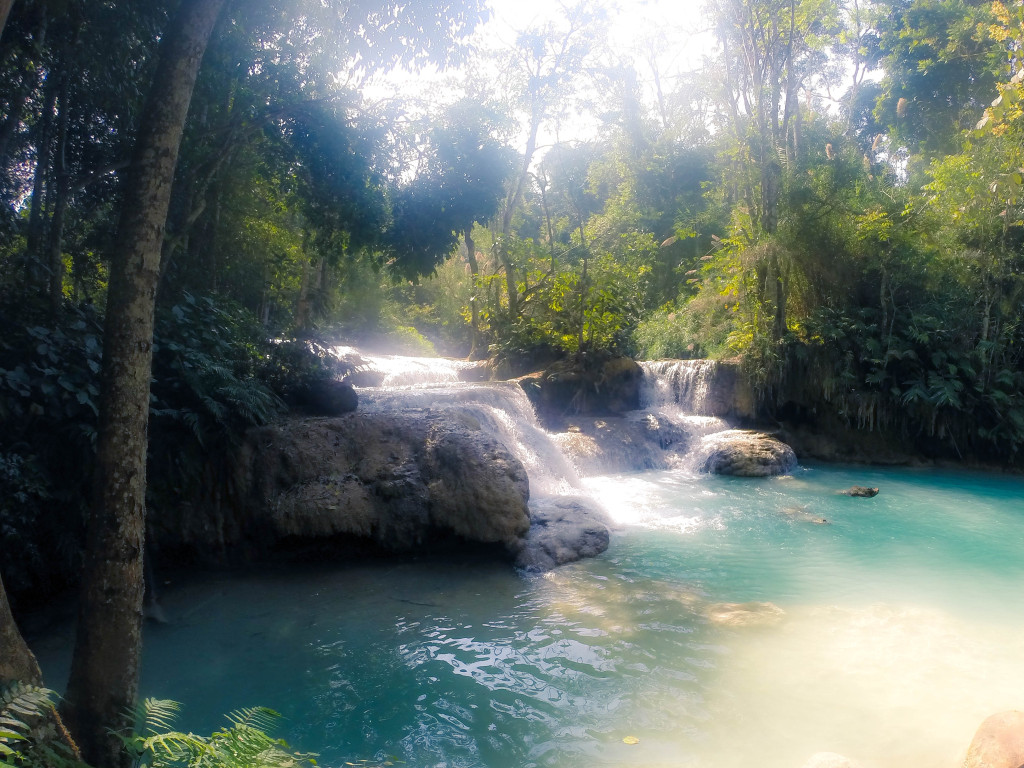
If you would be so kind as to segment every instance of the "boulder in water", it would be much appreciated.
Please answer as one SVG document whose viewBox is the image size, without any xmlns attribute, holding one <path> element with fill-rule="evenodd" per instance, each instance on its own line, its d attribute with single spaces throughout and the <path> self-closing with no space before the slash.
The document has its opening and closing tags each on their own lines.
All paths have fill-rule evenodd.
<svg viewBox="0 0 1024 768">
<path fill-rule="evenodd" d="M 577 499 L 565 497 L 553 497 L 534 501 L 531 505 L 531 525 L 516 559 L 516 565 L 530 571 L 545 571 L 587 557 L 593 557 L 605 551 L 609 545 L 610 533 L 602 515 Z"/>
<path fill-rule="evenodd" d="M 1012 710 L 995 714 L 985 719 L 979 727 L 972 740 L 963 764 L 963 768 L 1019 768 L 1024 765 L 1024 712 Z"/>
<path fill-rule="evenodd" d="M 797 466 L 797 460 L 794 452 L 788 445 L 764 433 L 748 430 L 728 430 L 705 436 L 697 450 L 698 467 L 702 471 L 717 474 L 751 477 L 760 477 L 787 474 Z"/>
<path fill-rule="evenodd" d="M 840 494 L 855 497 L 864 497 L 868 498 L 876 496 L 879 492 L 879 488 L 875 487 L 853 486 L 839 492 Z"/>
</svg>

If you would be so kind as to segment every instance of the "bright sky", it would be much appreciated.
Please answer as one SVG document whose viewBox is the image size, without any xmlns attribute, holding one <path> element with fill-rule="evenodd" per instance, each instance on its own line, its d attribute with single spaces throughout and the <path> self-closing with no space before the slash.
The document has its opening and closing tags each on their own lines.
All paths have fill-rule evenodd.
<svg viewBox="0 0 1024 768">
<path fill-rule="evenodd" d="M 714 47 L 714 39 L 703 13 L 704 0 L 593 0 L 603 4 L 609 15 L 610 44 L 620 56 L 632 58 L 640 79 L 651 96 L 654 92 L 652 73 L 645 63 L 651 51 L 655 51 L 664 91 L 672 91 L 674 76 L 699 69 L 705 56 Z M 508 47 L 514 44 L 518 31 L 564 16 L 561 0 L 490 0 L 491 17 L 474 35 L 473 42 L 482 48 Z M 431 98 L 443 91 L 444 76 L 429 72 L 415 75 L 397 73 L 376 82 L 363 92 L 372 99 L 393 95 Z M 584 121 L 577 125 L 562 125 L 559 138 L 589 138 L 593 133 Z"/>
<path fill-rule="evenodd" d="M 644 48 L 649 41 L 660 41 L 662 66 L 668 69 L 696 69 L 701 62 L 701 57 L 712 43 L 703 12 L 704 0 L 605 0 L 601 3 L 610 15 L 611 44 L 621 52 L 632 52 Z M 491 39 L 510 44 L 514 39 L 515 31 L 557 17 L 562 9 L 558 0 L 491 0 L 492 19 L 477 32 L 484 39 Z"/>
</svg>

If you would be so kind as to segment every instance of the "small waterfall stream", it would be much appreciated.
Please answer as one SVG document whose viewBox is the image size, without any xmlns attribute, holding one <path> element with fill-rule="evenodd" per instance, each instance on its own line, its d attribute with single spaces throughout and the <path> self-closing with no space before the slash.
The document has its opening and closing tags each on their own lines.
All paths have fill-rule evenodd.
<svg viewBox="0 0 1024 768">
<path fill-rule="evenodd" d="M 641 404 L 643 408 L 663 408 L 674 405 L 679 407 L 682 411 L 696 415 L 708 415 L 710 387 L 717 365 L 716 361 L 706 360 L 659 360 L 640 363 L 645 375 L 645 384 L 641 396 Z"/>
</svg>

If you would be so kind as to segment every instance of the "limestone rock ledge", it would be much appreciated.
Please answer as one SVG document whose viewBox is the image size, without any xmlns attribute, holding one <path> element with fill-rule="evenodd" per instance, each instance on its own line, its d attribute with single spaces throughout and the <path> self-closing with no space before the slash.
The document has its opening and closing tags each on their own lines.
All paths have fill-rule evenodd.
<svg viewBox="0 0 1024 768">
<path fill-rule="evenodd" d="M 791 447 L 767 434 L 750 430 L 727 430 L 704 437 L 697 449 L 698 466 L 702 471 L 719 474 L 753 477 L 760 477 L 787 474 L 797 466 L 797 459 Z"/>
<path fill-rule="evenodd" d="M 528 478 L 522 464 L 498 441 L 464 421 L 433 414 L 406 415 L 354 413 L 339 417 L 295 419 L 251 430 L 239 456 L 231 504 L 220 504 L 218 511 L 186 509 L 165 517 L 155 532 L 159 547 L 190 550 L 203 560 L 222 561 L 269 549 L 278 541 L 329 541 L 339 537 L 366 541 L 376 548 L 398 552 L 423 550 L 438 542 L 464 542 L 501 545 L 514 557 L 530 527 Z"/>
</svg>

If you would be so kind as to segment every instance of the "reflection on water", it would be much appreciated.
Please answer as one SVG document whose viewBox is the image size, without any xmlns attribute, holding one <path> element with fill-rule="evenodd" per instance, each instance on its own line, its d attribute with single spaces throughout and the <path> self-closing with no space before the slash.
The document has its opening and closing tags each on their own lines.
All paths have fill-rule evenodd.
<svg viewBox="0 0 1024 768">
<path fill-rule="evenodd" d="M 584 480 L 616 521 L 612 544 L 606 555 L 538 577 L 488 563 L 419 561 L 258 574 L 179 585 L 165 596 L 170 625 L 147 628 L 143 692 L 185 701 L 187 728 L 212 729 L 224 710 L 256 704 L 268 704 L 286 714 L 288 737 L 299 749 L 321 752 L 323 765 L 342 766 L 347 759 L 395 756 L 409 766 L 692 766 L 696 768 L 798 767 L 814 752 L 839 752 L 876 768 L 955 766 L 980 720 L 996 711 L 1024 705 L 1024 482 L 1012 479 L 907 471 L 808 469 L 789 479 L 735 480 L 662 472 Z M 37 646 L 49 680 L 65 675 L 60 637 Z M 856 499 L 834 493 L 854 483 L 881 487 L 875 499 Z"/>
</svg>

